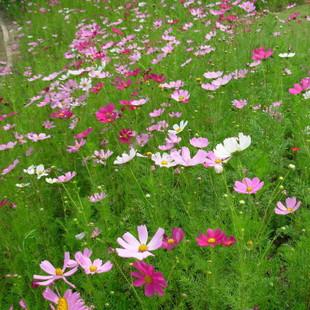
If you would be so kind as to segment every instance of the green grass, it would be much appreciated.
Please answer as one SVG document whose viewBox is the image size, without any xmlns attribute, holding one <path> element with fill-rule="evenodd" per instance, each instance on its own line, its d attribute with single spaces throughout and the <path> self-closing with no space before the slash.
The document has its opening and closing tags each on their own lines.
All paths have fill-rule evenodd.
<svg viewBox="0 0 310 310">
<path fill-rule="evenodd" d="M 124 9 L 117 9 L 124 1 L 111 1 L 109 10 L 103 2 L 95 6 L 95 1 L 75 1 L 65 0 L 45 14 L 37 13 L 38 8 L 47 6 L 45 2 L 37 0 L 31 5 L 18 6 L 11 2 L 6 6 L 8 13 L 21 24 L 20 54 L 16 60 L 13 75 L 0 78 L 0 93 L 6 103 L 0 105 L 0 115 L 16 110 L 17 116 L 0 123 L 16 123 L 14 130 L 0 132 L 0 144 L 14 140 L 13 133 L 44 132 L 52 134 L 53 138 L 36 143 L 30 141 L 11 150 L 0 152 L 1 170 L 18 157 L 21 162 L 12 173 L 0 178 L 0 199 L 7 197 L 18 205 L 15 210 L 7 207 L 0 208 L 0 309 L 8 309 L 11 304 L 16 305 L 21 298 L 25 299 L 30 309 L 49 309 L 42 297 L 42 288 L 31 288 L 33 274 L 41 274 L 39 263 L 46 259 L 58 266 L 62 264 L 64 251 L 76 252 L 86 247 L 93 249 L 93 256 L 112 261 L 115 266 L 110 272 L 90 277 L 80 272 L 70 278 L 87 303 L 99 309 L 251 309 L 257 306 L 261 309 L 310 309 L 310 285 L 309 140 L 305 129 L 309 122 L 309 104 L 301 95 L 291 96 L 287 90 L 308 74 L 309 45 L 306 39 L 310 33 L 309 21 L 301 17 L 302 22 L 281 23 L 293 12 L 299 11 L 302 16 L 310 15 L 310 5 L 305 5 L 281 12 L 248 18 L 252 24 L 238 23 L 236 36 L 232 37 L 220 32 L 210 43 L 217 51 L 202 57 L 195 57 L 185 52 L 186 40 L 191 39 L 194 46 L 205 44 L 204 35 L 212 29 L 193 19 L 178 1 L 166 0 L 167 7 L 148 1 L 140 10 L 149 12 L 141 32 L 132 31 L 139 23 L 132 20 L 133 15 L 118 27 L 127 26 L 126 34 L 136 33 L 138 45 L 148 37 L 153 46 L 164 44 L 159 40 L 168 24 L 156 31 L 151 24 L 158 18 L 179 19 L 179 25 L 173 25 L 173 33 L 180 42 L 173 53 L 157 65 L 150 64 L 154 55 L 144 55 L 136 65 L 142 69 L 152 68 L 155 73 L 164 74 L 168 81 L 183 80 L 191 96 L 188 106 L 170 101 L 170 91 L 161 91 L 154 82 L 138 84 L 140 94 L 151 100 L 140 109 L 128 112 L 112 125 L 100 124 L 93 114 L 104 104 L 130 98 L 135 85 L 122 92 L 116 91 L 109 78 L 99 95 L 91 94 L 87 100 L 87 106 L 73 110 L 81 120 L 73 133 L 79 132 L 90 126 L 94 128 L 85 147 L 75 154 L 66 153 L 66 147 L 73 144 L 72 131 L 67 129 L 69 121 L 55 120 L 57 127 L 48 132 L 41 125 L 51 112 L 50 107 L 39 108 L 34 104 L 26 108 L 25 104 L 50 83 L 39 80 L 30 83 L 23 73 L 29 65 L 34 74 L 48 75 L 63 68 L 69 61 L 63 57 L 73 39 L 79 22 L 90 23 L 106 16 L 113 22 L 124 17 Z M 189 121 L 189 125 L 180 135 L 182 139 L 181 145 L 189 145 L 188 140 L 197 134 L 210 140 L 209 151 L 226 138 L 242 132 L 251 136 L 252 144 L 248 149 L 233 157 L 220 174 L 200 166 L 183 168 L 178 175 L 173 169 L 153 168 L 149 159 L 137 158 L 127 164 L 118 167 L 112 164 L 115 157 L 128 149 L 117 141 L 118 130 L 129 127 L 141 134 L 151 123 L 147 114 L 164 102 L 171 102 L 173 106 L 167 110 L 183 112 L 182 119 Z M 131 259 L 122 259 L 108 251 L 108 247 L 117 247 L 116 239 L 127 231 L 136 233 L 136 226 L 146 223 L 151 235 L 161 226 L 169 233 L 174 226 L 183 227 L 187 239 L 171 252 L 159 250 L 147 262 L 156 266 L 166 277 L 168 284 L 164 297 L 145 298 L 142 289 L 130 285 Z M 251 50 L 261 46 L 274 49 L 274 54 L 245 78 L 234 81 L 214 92 L 203 91 L 196 78 L 203 78 L 203 72 L 222 70 L 226 73 L 243 68 L 251 61 Z M 72 182 L 53 186 L 22 171 L 31 165 L 41 163 L 57 172 L 76 171 L 78 175 Z M 219 228 L 236 237 L 237 242 L 233 247 L 199 248 L 194 239 L 209 227 Z M 238 194 L 233 189 L 234 182 L 246 176 L 257 176 L 266 183 L 255 197 Z M 100 142 L 103 138 L 109 141 L 108 148 L 114 152 L 106 166 L 82 165 L 82 159 L 100 148 Z M 296 196 L 303 204 L 296 213 L 282 217 L 273 213 L 277 200 L 285 201 L 285 191 L 289 197 Z M 163 144 L 166 133 L 155 133 L 148 145 L 138 149 L 140 153 L 156 152 L 158 145 Z M 107 194 L 107 198 L 95 205 L 90 203 L 87 197 L 98 190 L 100 185 Z M 277 111 L 281 113 L 281 118 L 275 118 L 262 111 L 276 101 L 284 102 Z M 231 100 L 246 98 L 249 103 L 243 110 L 232 109 Z M 67 23 L 59 7 L 81 9 L 85 12 L 72 11 Z M 28 43 L 39 39 L 44 40 L 32 53 L 28 52 Z M 297 54 L 291 59 L 279 58 L 278 54 L 291 49 Z M 195 24 L 188 32 L 180 31 L 180 25 L 190 21 Z M 94 227 L 99 227 L 103 233 L 96 239 L 89 237 Z M 273 11 L 282 1 L 270 1 L 264 6 Z M 170 126 L 179 121 L 168 117 L 167 113 L 160 118 L 168 121 Z M 74 235 L 86 231 L 86 238 L 78 241 Z M 16 187 L 15 183 L 30 183 L 30 186 L 20 189 Z M 184 68 L 179 66 L 190 57 L 193 61 Z M 262 109 L 253 112 L 254 104 L 262 104 Z M 24 155 L 29 147 L 33 147 L 33 155 Z M 292 75 L 283 74 L 284 68 L 290 68 Z M 61 292 L 65 287 L 64 283 L 56 283 Z M 292 153 L 291 147 L 299 147 L 300 151 Z M 295 164 L 296 170 L 288 169 L 289 164 Z M 272 34 L 279 31 L 282 36 L 276 37 Z M 114 72 L 112 65 L 108 65 L 107 70 Z"/>
</svg>

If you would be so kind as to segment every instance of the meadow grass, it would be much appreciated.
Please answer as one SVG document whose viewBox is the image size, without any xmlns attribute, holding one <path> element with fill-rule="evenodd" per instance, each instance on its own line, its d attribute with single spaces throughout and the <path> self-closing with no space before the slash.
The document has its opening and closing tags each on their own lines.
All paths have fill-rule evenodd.
<svg viewBox="0 0 310 310">
<path fill-rule="evenodd" d="M 0 115 L 15 111 L 16 115 L 1 122 L 15 124 L 13 130 L 0 130 L 0 144 L 15 140 L 13 133 L 27 134 L 31 132 L 52 134 L 52 138 L 36 143 L 31 141 L 0 152 L 0 169 L 4 169 L 17 158 L 21 161 L 12 172 L 0 177 L 0 200 L 6 198 L 16 204 L 16 209 L 5 206 L 0 209 L 0 247 L 2 255 L 0 263 L 0 309 L 7 309 L 23 298 L 30 309 L 48 309 L 48 304 L 42 297 L 42 287 L 32 288 L 33 274 L 43 274 L 38 264 L 46 259 L 61 266 L 64 252 L 76 253 L 86 247 L 93 249 L 93 256 L 112 261 L 114 266 L 110 272 L 91 276 L 80 273 L 70 278 L 87 304 L 99 309 L 281 309 L 309 309 L 310 305 L 309 162 L 309 104 L 302 95 L 291 95 L 287 90 L 307 76 L 309 69 L 309 24 L 310 6 L 305 4 L 278 12 L 280 4 L 286 6 L 287 1 L 257 1 L 258 8 L 267 8 L 271 12 L 258 11 L 257 16 L 249 16 L 239 10 L 240 20 L 235 22 L 234 36 L 220 31 L 210 44 L 216 51 L 197 58 L 185 49 L 206 44 L 204 37 L 212 29 L 203 23 L 210 18 L 196 19 L 177 1 L 168 0 L 157 3 L 147 0 L 140 10 L 148 14 L 141 23 L 132 11 L 126 16 L 123 1 L 78 1 L 62 0 L 57 6 L 48 6 L 44 0 L 22 3 L 3 2 L 6 11 L 21 27 L 17 35 L 20 48 L 14 64 L 13 74 L 1 77 L 0 84 L 1 94 Z M 52 111 L 49 106 L 40 108 L 34 103 L 26 107 L 30 100 L 52 83 L 41 79 L 30 81 L 24 73 L 30 67 L 33 75 L 47 76 L 53 72 L 61 70 L 70 62 L 64 55 L 75 36 L 79 24 L 101 23 L 105 16 L 110 22 L 124 19 L 123 23 L 115 27 L 125 27 L 126 35 L 134 33 L 139 47 L 148 39 L 150 47 L 163 46 L 161 37 L 165 29 L 173 28 L 172 33 L 180 42 L 171 54 L 158 64 L 150 64 L 155 55 L 144 55 L 131 69 L 138 67 L 165 76 L 167 81 L 183 80 L 190 95 L 189 104 L 180 104 L 170 99 L 171 91 L 159 88 L 157 83 L 150 81 L 135 84 L 123 91 L 116 90 L 112 83 L 115 76 L 121 76 L 108 63 L 107 71 L 114 75 L 104 81 L 105 85 L 99 94 L 89 94 L 85 106 L 73 109 L 80 120 L 75 131 L 68 129 L 69 120 L 54 120 L 56 127 L 49 131 L 41 127 Z M 166 110 L 183 112 L 181 119 L 171 119 L 166 112 L 159 118 L 168 122 L 170 127 L 181 120 L 188 120 L 188 125 L 180 135 L 184 146 L 195 135 L 209 138 L 209 151 L 228 137 L 238 136 L 239 131 L 252 137 L 250 148 L 232 156 L 221 174 L 202 166 L 170 168 L 155 168 L 150 159 L 137 157 L 125 165 L 116 166 L 112 163 L 116 156 L 128 151 L 128 146 L 118 142 L 118 131 L 128 127 L 141 134 L 151 123 L 149 113 L 165 102 L 173 104 Z M 126 232 L 136 233 L 136 226 L 146 224 L 151 235 L 161 226 L 169 234 L 172 227 L 181 227 L 185 232 L 185 240 L 172 251 L 160 250 L 146 260 L 163 273 L 168 283 L 164 296 L 147 298 L 141 288 L 132 286 L 130 259 L 119 258 L 111 249 L 117 247 L 116 239 Z M 102 106 L 130 98 L 131 93 L 137 89 L 142 97 L 149 97 L 149 103 L 134 111 L 124 111 L 123 116 L 110 125 L 96 121 L 95 113 Z M 221 70 L 226 73 L 246 68 L 250 70 L 245 79 L 234 80 L 212 93 L 201 88 L 204 72 Z M 194 239 L 208 228 L 219 228 L 236 238 L 237 242 L 231 247 L 199 248 Z M 52 176 L 75 170 L 78 174 L 70 183 L 50 184 L 22 171 L 30 166 L 41 164 L 52 169 Z M 233 191 L 234 182 L 247 176 L 261 178 L 265 185 L 256 195 L 243 195 Z M 303 204 L 297 212 L 286 216 L 275 215 L 274 210 L 277 202 L 294 195 Z M 108 140 L 108 149 L 115 152 L 105 165 L 96 165 L 83 159 L 99 149 L 101 140 Z M 77 153 L 66 152 L 67 146 L 74 143 L 73 135 L 89 127 L 95 128 L 84 147 Z M 273 56 L 254 69 L 249 68 L 252 50 L 261 46 L 273 49 Z M 139 153 L 156 152 L 167 136 L 166 132 L 155 132 L 147 145 L 137 147 Z M 152 22 L 160 18 L 164 20 L 177 19 L 179 23 L 155 29 Z M 96 204 L 89 202 L 88 195 L 103 190 L 108 196 Z M 246 99 L 249 103 L 242 109 L 233 108 L 231 101 L 235 99 Z M 126 64 L 126 56 L 112 54 L 113 63 Z M 277 55 L 290 50 L 297 54 L 292 58 L 282 58 Z M 188 22 L 194 23 L 188 31 L 181 31 L 179 27 Z M 92 238 L 91 233 L 96 226 L 102 231 L 98 237 Z M 286 19 L 294 12 L 301 13 L 295 21 Z M 58 290 L 63 291 L 68 285 L 57 281 Z M 270 109 L 271 104 L 280 101 L 281 106 Z M 29 42 L 40 42 L 31 51 Z M 82 241 L 75 237 L 82 232 L 86 234 Z M 179 66 L 189 58 L 193 59 L 187 66 Z M 106 39 L 116 41 L 122 38 L 115 35 Z M 27 187 L 17 188 L 20 183 L 30 183 Z M 30 147 L 34 148 L 30 156 L 25 155 Z M 39 11 L 41 7 L 49 9 L 45 14 Z M 143 24 L 141 31 L 134 30 Z M 260 103 L 260 109 L 252 109 Z"/>
</svg>

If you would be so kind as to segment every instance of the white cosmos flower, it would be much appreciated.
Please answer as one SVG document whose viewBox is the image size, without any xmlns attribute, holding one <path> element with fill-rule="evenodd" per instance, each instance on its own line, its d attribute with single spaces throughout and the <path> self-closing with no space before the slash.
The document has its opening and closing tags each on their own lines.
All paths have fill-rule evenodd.
<svg viewBox="0 0 310 310">
<path fill-rule="evenodd" d="M 281 53 L 280 52 L 279 57 L 284 58 L 291 58 L 295 56 L 295 53 Z"/>
<path fill-rule="evenodd" d="M 307 99 L 305 100 L 310 99 L 310 90 L 306 91 L 303 95 L 304 99 Z"/>
<path fill-rule="evenodd" d="M 173 126 L 173 130 L 168 130 L 168 133 L 173 134 L 177 134 L 183 131 L 186 126 L 187 126 L 188 122 L 189 121 L 185 121 L 183 120 L 179 123 L 181 124 L 174 124 Z"/>
<path fill-rule="evenodd" d="M 170 167 L 176 166 L 177 164 L 171 156 L 167 153 L 160 154 L 158 151 L 157 153 L 153 154 L 151 158 L 157 166 L 169 168 Z"/>
<path fill-rule="evenodd" d="M 35 173 L 35 168 L 37 168 L 33 165 L 30 166 L 26 169 L 23 170 L 24 172 L 30 175 L 34 175 Z"/>
<path fill-rule="evenodd" d="M 123 155 L 117 156 L 117 157 L 115 161 L 114 160 L 114 164 L 119 165 L 126 163 L 130 161 L 135 157 L 137 152 L 134 148 L 130 149 L 129 154 L 125 153 L 121 154 Z"/>
<path fill-rule="evenodd" d="M 231 156 L 232 155 L 231 152 L 230 152 L 226 149 L 222 143 L 221 144 L 217 144 L 214 150 L 213 151 L 216 157 L 222 160 L 228 160 Z"/>
<path fill-rule="evenodd" d="M 39 179 L 44 176 L 47 176 L 48 175 L 48 171 L 46 169 L 45 171 L 44 165 L 40 164 L 42 165 L 38 165 L 36 168 L 36 171 L 37 179 Z"/>
</svg>

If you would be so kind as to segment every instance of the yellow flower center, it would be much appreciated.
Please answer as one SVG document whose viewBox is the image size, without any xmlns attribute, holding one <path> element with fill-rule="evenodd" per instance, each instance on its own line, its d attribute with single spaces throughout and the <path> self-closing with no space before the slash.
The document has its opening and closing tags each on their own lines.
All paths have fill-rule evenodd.
<svg viewBox="0 0 310 310">
<path fill-rule="evenodd" d="M 151 277 L 151 276 L 146 275 L 144 278 L 145 283 L 149 284 L 153 282 L 153 281 Z"/>
<path fill-rule="evenodd" d="M 208 238 L 208 243 L 215 243 L 216 241 L 216 239 L 214 238 Z"/>
<path fill-rule="evenodd" d="M 167 165 L 169 163 L 165 160 L 163 160 L 162 162 L 161 160 L 161 165 Z"/>
<path fill-rule="evenodd" d="M 152 152 L 149 151 L 145 153 L 146 156 L 151 157 L 152 156 Z"/>
<path fill-rule="evenodd" d="M 247 192 L 252 192 L 253 188 L 250 186 L 249 185 L 246 189 Z"/>
<path fill-rule="evenodd" d="M 96 272 L 97 270 L 97 266 L 91 265 L 89 268 L 90 272 Z"/>
<path fill-rule="evenodd" d="M 175 242 L 176 241 L 172 238 L 169 238 L 167 241 L 168 244 L 174 244 Z"/>
<path fill-rule="evenodd" d="M 287 211 L 292 212 L 293 210 L 294 209 L 289 207 L 288 206 Z"/>
<path fill-rule="evenodd" d="M 69 310 L 68 304 L 67 300 L 63 297 L 60 297 L 58 301 L 57 308 L 57 310 Z"/>
<path fill-rule="evenodd" d="M 138 249 L 139 252 L 144 252 L 148 250 L 148 248 L 145 244 L 141 244 Z"/>
<path fill-rule="evenodd" d="M 179 96 L 178 100 L 179 98 L 179 101 L 184 101 L 185 99 L 185 97 L 183 96 Z"/>
<path fill-rule="evenodd" d="M 181 131 L 181 130 L 180 126 L 179 128 L 178 128 L 174 131 L 179 132 Z"/>
<path fill-rule="evenodd" d="M 221 159 L 217 159 L 216 158 L 215 163 L 220 164 L 218 163 L 222 163 L 222 160 Z"/>
<path fill-rule="evenodd" d="M 56 268 L 55 270 L 55 274 L 58 276 L 62 276 L 63 274 L 63 272 L 61 268 Z"/>
</svg>

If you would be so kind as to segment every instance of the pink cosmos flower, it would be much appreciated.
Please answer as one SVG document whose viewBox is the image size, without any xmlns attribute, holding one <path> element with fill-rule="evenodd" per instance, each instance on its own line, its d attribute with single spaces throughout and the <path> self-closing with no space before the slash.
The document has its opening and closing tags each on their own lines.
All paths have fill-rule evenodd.
<svg viewBox="0 0 310 310">
<path fill-rule="evenodd" d="M 12 163 L 2 170 L 1 175 L 5 175 L 9 173 L 10 172 L 15 169 L 15 168 L 19 163 L 20 162 L 19 159 L 15 159 Z"/>
<path fill-rule="evenodd" d="M 208 146 L 209 142 L 207 138 L 201 138 L 203 137 L 195 138 L 197 137 L 190 139 L 190 144 L 193 146 L 197 148 L 204 148 Z"/>
<path fill-rule="evenodd" d="M 46 135 L 45 133 L 38 133 L 40 134 L 34 133 L 28 133 L 27 136 L 28 139 L 34 142 L 36 142 L 47 139 L 51 137 L 50 135 Z"/>
<path fill-rule="evenodd" d="M 52 118 L 64 119 L 68 119 L 72 117 L 73 116 L 73 112 L 71 110 L 67 109 L 61 109 L 63 110 L 56 111 L 51 113 L 50 116 Z"/>
<path fill-rule="evenodd" d="M 236 243 L 236 240 L 234 236 L 231 236 L 227 237 L 226 234 L 222 240 L 222 246 L 227 247 L 231 246 Z"/>
<path fill-rule="evenodd" d="M 148 231 L 145 225 L 137 226 L 137 228 L 139 239 L 138 241 L 131 233 L 127 232 L 121 237 L 123 238 L 118 238 L 117 241 L 123 248 L 116 248 L 117 254 L 121 257 L 129 258 L 132 257 L 137 259 L 142 260 L 149 256 L 155 256 L 149 251 L 153 251 L 161 247 L 164 233 L 164 229 L 159 228 L 149 243 L 147 243 L 148 237 Z"/>
<path fill-rule="evenodd" d="M 66 291 L 62 297 L 58 295 L 53 291 L 49 288 L 46 288 L 43 293 L 43 298 L 53 303 L 58 307 L 56 308 L 51 305 L 51 309 L 54 310 L 58 309 L 79 310 L 90 310 L 90 308 L 86 306 L 84 302 L 81 298 L 79 293 L 78 292 L 74 292 L 73 293 L 71 289 L 66 290 Z"/>
<path fill-rule="evenodd" d="M 75 153 L 79 151 L 86 143 L 86 140 L 84 139 L 79 139 L 81 140 L 77 140 L 73 141 L 76 143 L 73 145 L 71 145 L 67 147 L 67 152 L 71 153 Z"/>
<path fill-rule="evenodd" d="M 141 145 L 142 147 L 146 145 L 151 137 L 149 134 L 145 134 L 143 133 L 141 134 L 136 136 L 136 141 L 140 147 Z"/>
<path fill-rule="evenodd" d="M 190 155 L 190 150 L 186 147 L 182 147 L 181 150 L 177 151 L 172 151 L 170 155 L 173 160 L 178 164 L 184 166 L 193 166 L 197 165 L 202 164 L 206 161 L 207 154 L 208 153 L 202 150 L 198 150 L 195 156 L 191 158 Z"/>
<path fill-rule="evenodd" d="M 225 236 L 225 234 L 222 230 L 218 229 L 212 230 L 214 229 L 208 228 L 206 234 L 200 234 L 196 239 L 198 245 L 202 247 L 208 247 L 206 246 L 214 247 L 217 245 L 221 245 L 223 240 Z"/>
<path fill-rule="evenodd" d="M 210 72 L 206 72 L 202 75 L 206 78 L 209 79 L 215 79 L 221 77 L 223 73 L 222 71 L 218 71 L 216 72 L 212 71 Z"/>
<path fill-rule="evenodd" d="M 96 117 L 99 122 L 104 123 L 110 123 L 117 119 L 119 116 L 118 112 L 115 109 L 115 108 L 114 104 L 110 103 L 105 106 L 100 108 L 96 113 Z"/>
<path fill-rule="evenodd" d="M 132 139 L 135 135 L 135 132 L 130 129 L 126 128 L 125 129 L 121 129 L 119 133 L 119 141 L 124 144 L 130 144 L 132 140 Z"/>
<path fill-rule="evenodd" d="M 287 199 L 286 197 L 285 206 L 282 202 L 278 201 L 277 203 L 277 207 L 275 209 L 275 213 L 281 215 L 286 215 L 294 212 L 300 207 L 301 203 L 301 202 L 296 199 L 296 197 L 288 197 Z"/>
<path fill-rule="evenodd" d="M 76 287 L 65 278 L 68 277 L 72 275 L 76 272 L 78 268 L 77 267 L 73 268 L 68 271 L 65 270 L 68 268 L 68 259 L 69 261 L 68 253 L 65 253 L 63 268 L 55 268 L 49 261 L 45 260 L 40 263 L 40 268 L 48 274 L 48 275 L 43 276 L 39 275 L 34 275 L 33 278 L 35 280 L 35 284 L 41 286 L 48 286 L 58 280 L 61 279 L 66 283 L 72 287 Z"/>
<path fill-rule="evenodd" d="M 171 98 L 179 102 L 184 103 L 188 103 L 190 96 L 189 92 L 185 90 L 179 89 L 181 90 L 176 90 L 171 94 Z"/>
<path fill-rule="evenodd" d="M 106 197 L 106 193 L 102 192 L 98 193 L 95 193 L 88 197 L 90 202 L 94 203 L 98 202 L 102 200 Z"/>
<path fill-rule="evenodd" d="M 75 139 L 83 139 L 87 137 L 93 130 L 94 129 L 90 127 L 85 130 L 75 135 L 74 136 Z"/>
<path fill-rule="evenodd" d="M 165 109 L 158 109 L 156 110 L 156 109 L 151 112 L 149 114 L 150 117 L 158 117 L 164 113 Z"/>
<path fill-rule="evenodd" d="M 232 101 L 233 106 L 237 108 L 238 109 L 242 109 L 244 107 L 248 104 L 247 100 L 243 99 L 239 99 L 239 100 L 236 99 Z"/>
<path fill-rule="evenodd" d="M 94 275 L 92 274 L 107 272 L 111 270 L 113 266 L 113 264 L 109 261 L 103 264 L 101 259 L 96 259 L 92 262 L 90 258 L 88 256 L 84 256 L 81 252 L 77 252 L 79 253 L 76 253 L 75 258 L 76 262 L 81 266 L 86 274 L 89 274 Z"/>
<path fill-rule="evenodd" d="M 297 82 L 295 85 L 294 83 L 294 87 L 289 89 L 289 93 L 293 95 L 296 95 L 302 92 L 303 91 L 303 87 L 299 84 Z"/>
<path fill-rule="evenodd" d="M 252 178 L 254 179 L 245 178 L 240 182 L 241 181 L 236 181 L 234 185 L 234 190 L 237 192 L 245 194 L 254 194 L 258 191 L 263 187 L 264 183 L 263 181 L 260 181 L 260 179 L 256 177 Z"/>
<path fill-rule="evenodd" d="M 47 178 L 45 179 L 47 183 L 53 184 L 54 183 L 64 183 L 68 182 L 76 176 L 76 172 L 69 172 L 71 171 L 67 172 L 63 175 L 60 176 L 56 178 Z"/>
<path fill-rule="evenodd" d="M 254 2 L 248 1 L 245 2 L 239 5 L 240 9 L 241 8 L 248 13 L 250 13 L 256 10 L 256 8 L 254 4 L 252 3 Z"/>
<path fill-rule="evenodd" d="M 138 261 L 133 263 L 133 267 L 134 267 L 138 270 L 136 271 L 131 273 L 132 278 L 133 277 L 137 279 L 133 281 L 133 285 L 137 287 L 144 286 L 144 292 L 145 296 L 150 296 L 157 295 L 161 296 L 165 295 L 163 290 L 167 287 L 167 283 L 162 273 L 160 272 L 156 272 L 153 266 L 148 264 L 147 263 Z"/>
<path fill-rule="evenodd" d="M 256 61 L 260 61 L 261 60 L 266 59 L 272 56 L 273 52 L 273 50 L 272 49 L 268 49 L 268 50 L 263 47 L 255 49 L 252 52 L 252 60 Z"/>
<path fill-rule="evenodd" d="M 169 237 L 165 235 L 162 244 L 162 248 L 166 249 L 167 250 L 171 250 L 177 246 L 184 238 L 185 235 L 183 230 L 180 228 L 176 227 L 172 229 L 172 235 L 173 236 Z"/>
</svg>

